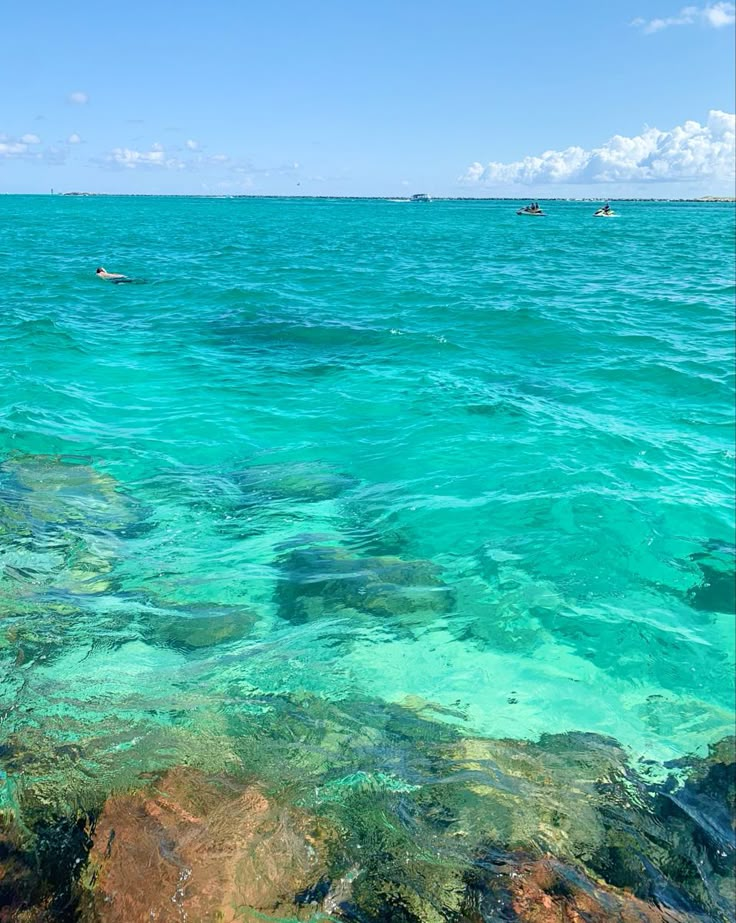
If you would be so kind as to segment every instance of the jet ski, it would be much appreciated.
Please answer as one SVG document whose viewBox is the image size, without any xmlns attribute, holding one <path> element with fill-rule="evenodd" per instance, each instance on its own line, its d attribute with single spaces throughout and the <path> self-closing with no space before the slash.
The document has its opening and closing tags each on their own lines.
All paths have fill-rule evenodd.
<svg viewBox="0 0 736 923">
<path fill-rule="evenodd" d="M 544 216 L 546 214 L 537 206 L 526 206 L 518 210 L 516 214 L 519 215 L 540 216 Z"/>
<path fill-rule="evenodd" d="M 594 213 L 593 217 L 617 217 L 617 215 L 609 206 L 605 206 L 597 209 Z"/>
</svg>

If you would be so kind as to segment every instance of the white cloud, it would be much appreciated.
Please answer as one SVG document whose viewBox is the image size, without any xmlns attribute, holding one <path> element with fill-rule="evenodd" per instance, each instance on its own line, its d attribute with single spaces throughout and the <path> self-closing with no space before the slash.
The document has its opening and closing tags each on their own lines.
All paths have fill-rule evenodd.
<svg viewBox="0 0 736 923">
<path fill-rule="evenodd" d="M 186 141 L 186 148 L 191 151 L 195 151 L 199 149 L 199 142 L 191 139 Z"/>
<path fill-rule="evenodd" d="M 736 5 L 732 2 L 717 2 L 700 7 L 692 5 L 684 7 L 675 16 L 664 18 L 657 18 L 649 20 L 638 18 L 632 21 L 632 25 L 640 27 L 644 33 L 651 34 L 673 26 L 700 24 L 715 28 L 720 28 L 734 24 L 736 20 Z"/>
<path fill-rule="evenodd" d="M 561 151 L 552 150 L 511 163 L 491 162 L 485 165 L 475 161 L 458 180 L 466 184 L 488 186 L 543 184 L 573 184 L 677 182 L 707 180 L 728 181 L 733 175 L 735 151 L 735 115 L 711 109 L 706 125 L 691 120 L 668 131 L 650 128 L 633 137 L 615 135 L 600 147 L 589 150 L 574 146 Z"/>
<path fill-rule="evenodd" d="M 103 157 L 100 162 L 104 165 L 113 168 L 130 169 L 147 168 L 170 169 L 182 169 L 186 166 L 184 162 L 173 156 L 168 155 L 162 145 L 156 141 L 149 151 L 140 151 L 128 148 L 115 148 Z"/>
<path fill-rule="evenodd" d="M 149 150 L 141 150 L 125 147 L 117 147 L 94 161 L 103 166 L 116 169 L 130 169 L 147 168 L 175 170 L 200 170 L 210 168 L 235 169 L 235 162 L 229 155 L 222 153 L 208 155 L 188 147 L 183 152 L 176 148 L 168 149 L 160 142 L 156 141 L 151 145 Z"/>
<path fill-rule="evenodd" d="M 89 102 L 89 97 L 87 93 L 82 91 L 74 91 L 69 94 L 68 100 L 74 104 L 83 105 Z"/>
<path fill-rule="evenodd" d="M 720 2 L 708 7 L 703 10 L 703 16 L 710 26 L 717 28 L 721 28 L 729 25 L 733 25 L 736 21 L 736 6 L 734 3 Z"/>
<path fill-rule="evenodd" d="M 41 140 L 38 135 L 31 133 L 26 133 L 20 139 L 14 138 L 4 134 L 0 134 L 0 160 L 22 160 L 36 162 L 42 162 L 52 165 L 62 164 L 66 159 L 66 151 L 55 147 L 40 148 Z"/>
<path fill-rule="evenodd" d="M 4 135 L 0 137 L 0 159 L 8 159 L 26 156 L 29 152 L 29 148 L 28 144 L 11 139 Z"/>
<path fill-rule="evenodd" d="M 293 175 L 300 169 L 300 164 L 295 161 L 271 168 L 260 168 L 247 161 L 221 152 L 210 154 L 202 152 L 197 141 L 197 149 L 193 149 L 188 143 L 185 148 L 169 147 L 156 140 L 148 149 L 139 149 L 135 147 L 116 147 L 100 156 L 93 158 L 91 162 L 108 169 L 123 170 L 188 171 L 208 176 L 211 183 L 218 176 L 237 175 L 238 179 L 233 179 L 234 184 L 247 181 L 247 177 Z"/>
<path fill-rule="evenodd" d="M 75 132 L 70 135 L 67 139 L 67 143 L 73 145 L 80 144 L 82 140 L 80 136 Z"/>
<path fill-rule="evenodd" d="M 0 160 L 21 159 L 32 160 L 41 159 L 42 155 L 40 151 L 33 148 L 41 143 L 41 139 L 35 134 L 28 133 L 23 135 L 20 139 L 3 134 L 0 134 Z"/>
</svg>

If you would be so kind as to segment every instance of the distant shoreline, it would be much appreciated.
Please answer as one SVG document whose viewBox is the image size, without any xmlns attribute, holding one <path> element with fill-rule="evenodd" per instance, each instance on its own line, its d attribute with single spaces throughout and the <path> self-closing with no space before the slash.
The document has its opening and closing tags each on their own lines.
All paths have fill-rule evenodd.
<svg viewBox="0 0 736 923">
<path fill-rule="evenodd" d="M 294 199 L 384 201 L 395 201 L 402 198 L 398 196 L 322 195 L 231 194 L 127 193 L 84 192 L 71 191 L 60 193 L 4 193 L 0 192 L 0 196 L 72 198 L 97 198 L 101 197 L 118 198 L 239 199 Z M 736 203 L 736 197 L 716 196 L 708 196 L 688 198 L 619 197 L 615 196 L 608 197 L 603 195 L 596 197 L 553 197 L 535 196 L 534 198 L 546 202 L 570 202 L 593 203 L 606 200 L 620 202 L 676 202 L 706 204 L 717 203 L 723 204 Z M 530 197 L 518 196 L 432 196 L 432 201 L 486 202 L 490 201 L 509 202 L 525 201 Z"/>
</svg>

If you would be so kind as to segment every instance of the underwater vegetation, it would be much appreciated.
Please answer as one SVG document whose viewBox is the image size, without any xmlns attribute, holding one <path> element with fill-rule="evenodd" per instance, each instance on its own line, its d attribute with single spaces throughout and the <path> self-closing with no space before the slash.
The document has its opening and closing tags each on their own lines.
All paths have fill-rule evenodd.
<svg viewBox="0 0 736 923">
<path fill-rule="evenodd" d="M 594 735 L 553 735 L 536 743 L 463 737 L 406 709 L 375 702 L 346 702 L 341 709 L 306 700 L 272 699 L 259 736 L 232 738 L 237 758 L 227 771 L 215 769 L 216 753 L 207 768 L 197 767 L 204 755 L 192 747 L 189 762 L 154 772 L 143 771 L 132 786 L 90 798 L 85 809 L 69 817 L 38 810 L 32 785 L 17 795 L 14 808 L 6 807 L 0 846 L 0 887 L 7 920 L 88 920 L 92 921 L 310 919 L 467 923 L 503 920 L 727 921 L 732 911 L 736 847 L 731 819 L 735 806 L 734 739 L 724 740 L 706 757 L 675 768 L 665 781 L 646 781 L 614 741 Z M 358 726 L 355 751 L 346 752 L 344 742 L 354 734 L 346 712 Z M 286 760 L 293 771 L 278 772 Z"/>
<path fill-rule="evenodd" d="M 213 589 L 133 580 L 137 568 L 159 569 L 150 533 L 161 510 L 141 500 L 90 461 L 58 456 L 16 456 L 0 465 L 0 915 L 1 923 L 136 923 L 146 921 L 352 921 L 356 923 L 688 923 L 733 919 L 736 789 L 734 738 L 724 737 L 699 756 L 658 763 L 637 758 L 618 739 L 589 731 L 488 736 L 474 729 L 466 706 L 407 693 L 399 702 L 334 686 L 307 688 L 311 673 L 347 671 L 348 641 L 373 626 L 401 639 L 459 617 L 470 591 L 445 568 L 396 541 L 396 553 L 377 554 L 373 514 L 361 525 L 354 480 L 321 466 L 263 465 L 222 477 L 208 500 L 224 517 L 239 509 L 273 518 L 278 504 L 323 505 L 328 532 L 304 533 L 300 516 L 291 517 L 270 547 L 257 602 Z M 563 638 L 568 648 L 613 671 L 615 646 L 633 647 L 633 636 L 667 634 L 663 626 L 601 620 L 594 651 L 551 584 L 524 582 L 522 571 L 504 563 L 494 574 L 497 609 L 487 605 L 488 622 L 468 621 L 457 631 L 471 645 L 507 652 Z M 697 612 L 723 610 L 730 551 L 711 542 L 688 561 L 703 577 L 687 594 Z M 321 626 L 339 619 L 352 628 L 313 660 L 307 658 Z M 672 686 L 684 678 L 688 654 L 684 641 L 669 647 Z M 186 508 L 197 510 L 194 480 L 188 471 Z M 276 664 L 280 672 L 267 685 L 262 664 Z M 340 541 L 343 534 L 370 536 L 370 543 Z M 240 558 L 228 570 L 237 579 Z"/>
</svg>

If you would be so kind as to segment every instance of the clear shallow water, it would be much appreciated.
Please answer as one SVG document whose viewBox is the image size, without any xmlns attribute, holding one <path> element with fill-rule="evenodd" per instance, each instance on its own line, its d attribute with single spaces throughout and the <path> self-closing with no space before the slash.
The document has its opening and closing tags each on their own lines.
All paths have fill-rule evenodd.
<svg viewBox="0 0 736 923">
<path fill-rule="evenodd" d="M 517 218 L 509 202 L 436 202 L 428 206 L 361 201 L 3 198 L 3 312 L 0 328 L 0 607 L 0 700 L 3 734 L 17 742 L 6 788 L 50 786 L 49 801 L 75 805 L 85 786 L 103 793 L 183 757 L 221 767 L 243 761 L 243 747 L 276 745 L 253 717 L 268 712 L 273 696 L 314 703 L 374 702 L 404 706 L 470 736 L 537 741 L 543 733 L 590 732 L 611 736 L 656 776 L 666 761 L 704 752 L 733 729 L 734 209 L 723 205 L 624 203 L 616 221 L 593 221 L 591 204 L 554 202 L 542 222 Z M 93 277 L 97 264 L 147 280 L 145 285 L 109 285 Z M 328 747 L 319 779 L 331 775 Z"/>
</svg>

